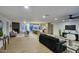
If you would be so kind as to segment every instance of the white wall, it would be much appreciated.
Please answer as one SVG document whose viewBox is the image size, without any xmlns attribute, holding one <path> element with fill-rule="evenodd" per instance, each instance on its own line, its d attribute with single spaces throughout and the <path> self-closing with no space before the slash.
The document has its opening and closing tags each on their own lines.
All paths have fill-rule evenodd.
<svg viewBox="0 0 79 59">
<path fill-rule="evenodd" d="M 61 30 L 63 32 L 65 28 L 65 25 L 76 25 L 76 31 L 70 31 L 72 32 L 79 33 L 79 21 L 72 21 L 68 22 L 62 22 L 54 23 L 54 35 L 59 35 L 59 30 Z M 66 32 L 68 32 L 67 29 Z"/>
</svg>

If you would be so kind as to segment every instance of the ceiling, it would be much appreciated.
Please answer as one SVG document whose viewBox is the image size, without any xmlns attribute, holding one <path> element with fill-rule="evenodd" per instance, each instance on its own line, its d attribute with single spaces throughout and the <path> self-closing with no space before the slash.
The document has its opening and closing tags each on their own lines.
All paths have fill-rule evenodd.
<svg viewBox="0 0 79 59">
<path fill-rule="evenodd" d="M 1 15 L 11 20 L 25 21 L 29 22 L 27 21 L 34 22 L 50 22 L 61 21 L 62 17 L 64 20 L 64 17 L 69 15 L 72 14 L 76 14 L 77 13 L 78 15 L 79 11 L 79 7 L 77 6 L 29 6 L 29 9 L 26 9 L 22 6 L 0 6 L 0 15 Z M 41 16 L 45 16 L 44 15 L 48 17 L 44 18 Z M 56 18 L 59 20 L 54 20 Z"/>
</svg>

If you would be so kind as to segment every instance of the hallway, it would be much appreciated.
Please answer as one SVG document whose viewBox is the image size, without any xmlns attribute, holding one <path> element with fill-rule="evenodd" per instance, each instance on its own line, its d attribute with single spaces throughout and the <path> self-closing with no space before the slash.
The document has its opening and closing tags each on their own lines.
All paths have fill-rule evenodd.
<svg viewBox="0 0 79 59">
<path fill-rule="evenodd" d="M 38 36 L 32 33 L 28 37 L 22 37 L 23 35 L 19 34 L 18 37 L 15 37 L 10 39 L 10 44 L 9 45 L 7 44 L 7 49 L 4 51 L 9 53 L 51 53 L 51 51 L 46 47 L 39 42 Z M 20 36 L 19 35 L 20 35 Z M 21 36 L 21 37 L 20 36 Z"/>
</svg>

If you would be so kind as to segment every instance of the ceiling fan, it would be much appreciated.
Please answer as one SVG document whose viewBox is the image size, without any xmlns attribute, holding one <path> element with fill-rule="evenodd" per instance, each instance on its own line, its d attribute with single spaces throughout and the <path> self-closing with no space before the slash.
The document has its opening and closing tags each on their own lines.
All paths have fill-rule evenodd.
<svg viewBox="0 0 79 59">
<path fill-rule="evenodd" d="M 62 17 L 61 20 L 64 21 L 73 21 L 76 20 L 74 21 L 79 20 L 79 16 L 78 15 L 74 15 L 70 14 L 72 15 L 67 15 Z"/>
<path fill-rule="evenodd" d="M 79 19 L 79 16 L 69 15 L 69 19 Z"/>
</svg>

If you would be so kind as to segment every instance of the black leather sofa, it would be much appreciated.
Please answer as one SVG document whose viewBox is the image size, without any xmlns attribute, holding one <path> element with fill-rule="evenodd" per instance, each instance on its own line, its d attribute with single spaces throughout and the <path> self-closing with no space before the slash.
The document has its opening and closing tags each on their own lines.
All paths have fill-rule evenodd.
<svg viewBox="0 0 79 59">
<path fill-rule="evenodd" d="M 66 50 L 66 46 L 62 44 L 65 43 L 65 41 L 61 41 L 60 43 L 59 39 L 51 36 L 49 36 L 45 34 L 40 34 L 39 39 L 39 41 L 51 50 L 56 53 L 60 53 L 65 51 Z"/>
</svg>

